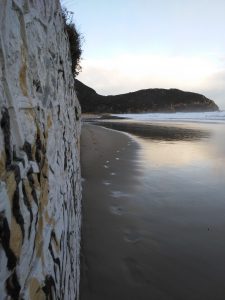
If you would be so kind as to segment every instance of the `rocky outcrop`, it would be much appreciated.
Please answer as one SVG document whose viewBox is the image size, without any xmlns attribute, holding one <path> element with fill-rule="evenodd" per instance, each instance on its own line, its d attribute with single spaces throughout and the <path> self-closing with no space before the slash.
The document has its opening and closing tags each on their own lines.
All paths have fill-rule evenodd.
<svg viewBox="0 0 225 300">
<path fill-rule="evenodd" d="M 80 116 L 80 107 L 74 89 L 74 81 L 71 71 L 71 62 L 67 35 L 65 33 L 59 1 L 8 0 L 0 2 L 0 158 L 0 299 L 78 299 L 80 234 L 81 188 L 79 154 Z"/>
<path fill-rule="evenodd" d="M 76 84 L 77 94 L 82 108 L 82 112 L 93 113 L 132 113 L 155 112 L 180 112 L 203 111 L 217 111 L 218 107 L 213 101 L 200 94 L 182 91 L 177 89 L 147 89 L 120 95 L 111 96 L 103 96 L 98 94 L 91 88 L 76 80 Z"/>
</svg>

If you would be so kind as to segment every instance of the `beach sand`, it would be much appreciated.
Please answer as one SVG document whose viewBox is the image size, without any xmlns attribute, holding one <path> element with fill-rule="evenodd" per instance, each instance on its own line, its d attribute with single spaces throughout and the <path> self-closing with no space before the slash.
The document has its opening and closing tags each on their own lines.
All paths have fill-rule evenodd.
<svg viewBox="0 0 225 300">
<path fill-rule="evenodd" d="M 161 291 L 150 284 L 149 277 L 149 269 L 152 266 L 143 265 L 142 258 L 138 255 L 147 255 L 146 251 L 142 249 L 142 229 L 137 227 L 135 221 L 137 210 L 135 203 L 137 199 L 132 197 L 137 191 L 139 185 L 138 178 L 139 168 L 135 157 L 138 144 L 128 136 L 122 133 L 103 128 L 93 125 L 83 125 L 82 131 L 81 146 L 82 149 L 81 156 L 83 184 L 83 206 L 82 249 L 81 300 L 91 300 L 150 299 L 150 297 L 155 297 L 152 299 L 170 299 Z"/>
<path fill-rule="evenodd" d="M 83 185 L 83 226 L 82 231 L 83 235 L 82 246 L 83 259 L 82 257 L 81 299 L 135 299 L 135 296 L 130 298 L 128 297 L 133 286 L 133 279 L 136 283 L 135 272 L 135 262 L 131 259 L 130 263 L 128 255 L 131 242 L 125 240 L 129 238 L 129 229 L 126 223 L 126 216 L 127 211 L 124 211 L 126 200 L 132 192 L 135 176 L 139 169 L 135 167 L 135 149 L 137 145 L 133 140 L 124 134 L 96 126 L 92 125 L 83 125 L 82 131 L 81 144 L 82 151 L 81 154 Z M 130 238 L 132 241 L 132 234 Z"/>
<path fill-rule="evenodd" d="M 205 126 L 196 124 L 192 125 L 182 124 L 176 127 L 169 125 L 140 126 L 133 124 L 126 125 L 124 121 L 112 125 L 117 129 L 135 133 L 142 139 L 128 134 L 94 125 L 84 124 L 82 128 L 81 145 L 81 157 L 83 184 L 83 200 L 81 275 L 81 300 L 185 300 L 193 299 L 198 300 L 224 300 L 225 290 L 224 285 L 225 271 L 224 267 L 225 261 L 224 217 L 225 209 L 223 176 L 215 177 L 214 168 L 210 171 L 209 162 L 217 162 L 219 155 L 212 155 L 211 148 L 207 142 L 213 134 L 205 130 Z M 211 154 L 203 159 L 203 154 L 209 150 Z M 181 152 L 189 161 L 182 161 Z M 110 127 L 112 124 L 103 124 Z M 170 161 L 172 165 L 166 165 Z M 174 152 L 177 148 L 179 153 Z"/>
</svg>

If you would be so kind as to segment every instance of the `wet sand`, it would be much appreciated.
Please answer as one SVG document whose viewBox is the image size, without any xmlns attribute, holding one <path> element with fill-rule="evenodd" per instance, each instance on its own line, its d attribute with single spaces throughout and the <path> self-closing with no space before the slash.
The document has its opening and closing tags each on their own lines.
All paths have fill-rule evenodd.
<svg viewBox="0 0 225 300">
<path fill-rule="evenodd" d="M 81 300 L 132 300 L 136 299 L 145 300 L 193 300 L 223 300 L 225 295 L 225 287 L 224 283 L 225 273 L 225 232 L 224 177 L 220 176 L 221 183 L 214 175 L 214 181 L 208 174 L 208 166 L 205 161 L 201 162 L 201 157 L 205 150 L 201 151 L 199 141 L 210 138 L 211 134 L 204 128 L 198 129 L 193 127 L 183 131 L 180 125 L 178 130 L 159 127 L 150 129 L 156 133 L 150 137 L 158 140 L 150 144 L 138 138 L 133 139 L 122 133 L 92 125 L 85 124 L 82 129 L 81 152 L 83 187 L 82 263 L 81 268 Z M 177 147 L 178 153 L 174 153 L 175 159 L 172 166 L 162 165 Z M 196 155 L 199 149 L 199 155 L 194 163 L 187 161 L 190 155 Z M 179 140 L 180 136 L 184 136 L 187 140 L 182 141 L 181 146 L 174 136 Z M 152 161 L 158 152 L 161 159 Z M 220 163 L 224 162 L 224 153 L 222 157 Z M 176 166 L 177 161 L 182 164 Z M 144 131 L 139 128 L 139 133 Z M 166 154 L 163 149 L 168 149 Z M 189 146 L 191 151 L 187 152 Z"/>
<path fill-rule="evenodd" d="M 83 254 L 82 259 L 81 299 L 99 299 L 135 299 L 140 292 L 136 292 L 130 297 L 132 291 L 138 290 L 136 282 L 135 261 L 132 257 L 132 247 L 139 238 L 132 229 L 133 225 L 127 218 L 127 214 L 132 212 L 132 209 L 127 202 L 127 198 L 131 195 L 136 183 L 135 178 L 138 174 L 138 169 L 135 163 L 135 150 L 138 146 L 135 142 L 125 135 L 92 125 L 84 125 L 82 129 L 81 147 L 82 175 L 84 179 L 83 186 L 83 233 L 82 250 Z"/>
</svg>

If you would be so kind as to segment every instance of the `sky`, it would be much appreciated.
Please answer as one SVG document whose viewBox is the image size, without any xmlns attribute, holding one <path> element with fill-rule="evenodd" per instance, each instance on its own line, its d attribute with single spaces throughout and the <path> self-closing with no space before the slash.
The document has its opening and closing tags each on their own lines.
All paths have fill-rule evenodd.
<svg viewBox="0 0 225 300">
<path fill-rule="evenodd" d="M 124 93 L 147 88 L 174 88 L 201 93 L 216 102 L 221 109 L 225 110 L 225 0 L 115 0 L 111 1 L 101 0 L 61 0 L 62 4 L 74 13 L 74 22 L 78 30 L 83 36 L 82 46 L 83 50 L 81 65 L 82 71 L 77 78 L 100 93 L 106 95 Z"/>
</svg>

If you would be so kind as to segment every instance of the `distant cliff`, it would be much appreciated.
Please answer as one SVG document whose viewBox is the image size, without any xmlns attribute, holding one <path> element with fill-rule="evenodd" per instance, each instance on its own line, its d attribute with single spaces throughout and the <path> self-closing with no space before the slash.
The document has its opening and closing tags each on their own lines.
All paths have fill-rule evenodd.
<svg viewBox="0 0 225 300">
<path fill-rule="evenodd" d="M 80 250 L 81 195 L 80 156 L 79 150 L 80 130 L 80 106 L 74 88 L 74 79 L 71 69 L 71 60 L 69 38 L 65 31 L 65 25 L 59 0 L 51 1 L 42 1 L 8 0 L 0 2 L 0 162 L 0 299 L 22 299 L 26 300 L 43 299 L 63 299 L 74 300 L 79 298 Z"/>
<path fill-rule="evenodd" d="M 218 107 L 213 101 L 200 94 L 190 92 L 186 92 L 176 89 L 146 89 L 124 94 L 112 96 L 103 96 L 96 93 L 97 92 L 76 79 L 76 87 L 77 95 L 81 105 L 82 112 L 95 113 L 125 113 L 148 112 L 176 112 L 205 111 L 217 111 Z"/>
</svg>

